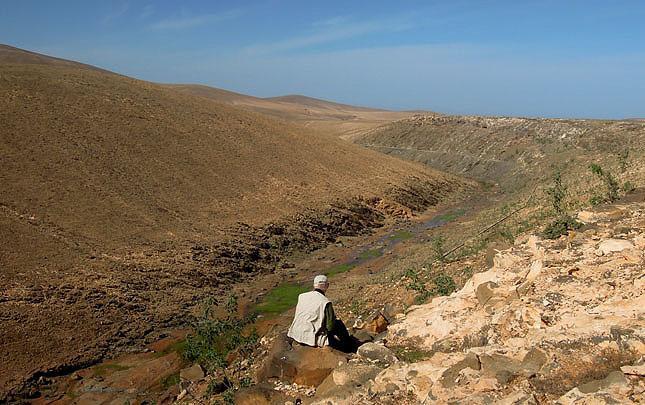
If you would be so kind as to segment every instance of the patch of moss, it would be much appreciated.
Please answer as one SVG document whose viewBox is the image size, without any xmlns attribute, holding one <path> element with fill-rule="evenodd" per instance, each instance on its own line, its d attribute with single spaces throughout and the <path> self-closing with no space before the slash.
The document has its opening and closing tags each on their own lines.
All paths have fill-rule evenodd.
<svg viewBox="0 0 645 405">
<path fill-rule="evenodd" d="M 362 260 L 367 260 L 375 258 L 377 258 L 383 255 L 383 251 L 379 248 L 373 248 L 375 249 L 370 249 L 363 252 L 357 257 Z"/>
<path fill-rule="evenodd" d="M 164 377 L 161 381 L 161 387 L 165 390 L 171 387 L 180 383 L 180 376 L 179 372 L 177 372 Z"/>
<path fill-rule="evenodd" d="M 325 274 L 329 277 L 342 273 L 346 272 L 350 270 L 356 266 L 353 264 L 338 264 L 324 271 Z"/>
<path fill-rule="evenodd" d="M 414 235 L 411 231 L 403 229 L 397 231 L 390 235 L 389 239 L 396 241 L 402 241 L 406 240 L 411 239 Z"/>
<path fill-rule="evenodd" d="M 131 367 L 118 364 L 99 364 L 93 368 L 93 371 L 96 376 L 104 376 L 110 373 L 114 372 L 123 371 L 128 369 Z"/>
<path fill-rule="evenodd" d="M 449 222 L 454 220 L 459 217 L 464 215 L 466 211 L 464 210 L 466 209 L 459 209 L 442 215 L 437 217 L 440 220 L 445 222 Z"/>
<path fill-rule="evenodd" d="M 283 284 L 271 290 L 255 308 L 258 313 L 265 314 L 279 314 L 296 305 L 298 296 L 300 294 L 309 291 L 310 287 L 297 284 Z"/>
<path fill-rule="evenodd" d="M 395 346 L 389 348 L 394 352 L 398 359 L 407 363 L 413 363 L 421 361 L 429 358 L 433 354 L 430 352 L 416 347 L 406 346 Z"/>
</svg>

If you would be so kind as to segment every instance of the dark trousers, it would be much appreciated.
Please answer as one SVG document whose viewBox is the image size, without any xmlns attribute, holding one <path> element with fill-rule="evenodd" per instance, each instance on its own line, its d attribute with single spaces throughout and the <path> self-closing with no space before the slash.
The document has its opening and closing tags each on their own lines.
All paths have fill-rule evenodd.
<svg viewBox="0 0 645 405">
<path fill-rule="evenodd" d="M 334 322 L 333 328 L 327 335 L 330 346 L 335 349 L 347 353 L 356 353 L 358 346 L 356 340 L 350 335 L 346 327 L 342 321 L 337 318 Z"/>
</svg>

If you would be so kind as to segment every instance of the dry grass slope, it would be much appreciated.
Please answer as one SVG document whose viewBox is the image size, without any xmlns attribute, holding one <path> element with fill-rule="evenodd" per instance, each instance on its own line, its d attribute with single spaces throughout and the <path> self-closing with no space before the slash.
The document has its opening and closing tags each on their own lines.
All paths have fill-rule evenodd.
<svg viewBox="0 0 645 405">
<path fill-rule="evenodd" d="M 399 112 L 359 107 L 322 100 L 299 95 L 294 95 L 266 98 L 259 98 L 201 85 L 165 85 L 181 91 L 236 106 L 248 110 L 257 112 L 294 123 L 322 132 L 333 134 L 345 139 L 350 139 L 358 134 L 389 122 L 411 117 L 413 112 Z"/>
<path fill-rule="evenodd" d="M 377 223 L 379 214 L 368 205 L 381 197 L 420 209 L 466 184 L 460 179 L 373 152 L 328 135 L 312 136 L 303 128 L 170 88 L 104 72 L 95 68 L 2 46 L 0 50 L 0 278 L 0 393 L 21 385 L 26 377 L 61 373 L 127 346 L 154 329 L 179 325 L 191 307 L 205 295 L 222 293 L 230 283 L 245 278 L 224 268 L 231 260 L 271 258 L 272 246 L 260 237 L 244 240 L 273 222 L 298 232 L 298 247 L 306 247 L 307 236 L 324 227 L 319 244 L 353 220 L 357 228 Z M 232 244 L 216 248 L 240 222 L 250 225 Z M 236 266 L 253 275 L 254 267 L 245 262 Z M 217 254 L 226 255 L 229 262 L 218 261 Z"/>
</svg>

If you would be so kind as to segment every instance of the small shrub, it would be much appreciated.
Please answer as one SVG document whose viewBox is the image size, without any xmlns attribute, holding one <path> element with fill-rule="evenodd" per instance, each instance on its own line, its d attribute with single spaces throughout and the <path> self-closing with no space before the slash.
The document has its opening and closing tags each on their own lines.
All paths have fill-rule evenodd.
<svg viewBox="0 0 645 405">
<path fill-rule="evenodd" d="M 630 150 L 626 149 L 618 153 L 619 166 L 620 168 L 621 173 L 625 173 L 627 169 L 628 163 L 629 151 Z"/>
<path fill-rule="evenodd" d="M 417 292 L 417 294 L 414 299 L 415 304 L 421 304 L 426 302 L 428 298 L 432 297 L 432 292 L 427 289 L 426 284 L 421 278 L 419 272 L 413 269 L 408 269 L 404 274 L 410 281 L 406 286 L 407 289 Z"/>
<path fill-rule="evenodd" d="M 161 386 L 163 389 L 167 389 L 171 387 L 180 383 L 180 377 L 179 373 L 174 373 L 170 375 L 161 380 Z"/>
<path fill-rule="evenodd" d="M 596 195 L 594 195 L 589 199 L 589 203 L 593 206 L 595 206 L 603 203 L 604 202 L 604 198 L 600 196 Z"/>
<path fill-rule="evenodd" d="M 619 197 L 619 186 L 618 182 L 611 172 L 603 169 L 600 165 L 594 163 L 590 165 L 590 169 L 592 173 L 601 178 L 604 183 L 606 189 L 605 192 L 605 196 L 601 198 L 603 198 L 604 202 L 609 202 L 609 203 L 617 201 Z M 592 197 L 594 200 L 594 202 L 598 202 L 599 200 Z"/>
<path fill-rule="evenodd" d="M 563 235 L 565 235 L 571 230 L 579 229 L 583 225 L 572 217 L 567 215 L 561 217 L 557 219 L 546 227 L 543 232 L 543 237 L 550 239 L 555 239 Z"/>
<path fill-rule="evenodd" d="M 235 352 L 239 358 L 249 358 L 257 345 L 258 336 L 255 329 L 248 330 L 255 319 L 255 314 L 243 317 L 237 315 L 238 304 L 236 297 L 231 296 L 225 306 L 228 315 L 221 319 L 216 319 L 212 315 L 213 300 L 206 300 L 204 307 L 203 314 L 193 325 L 194 333 L 188 336 L 185 343 L 183 354 L 185 360 L 199 363 L 210 374 L 224 374 L 224 382 L 219 384 L 224 384 L 227 392 L 232 392 L 240 386 L 240 382 L 235 380 L 239 375 L 228 376 L 227 372 L 228 364 L 226 359 L 229 354 Z M 239 374 L 239 370 L 234 370 L 234 374 Z M 214 385 L 208 388 L 216 389 Z M 226 394 L 223 398 L 226 402 Z"/>
<path fill-rule="evenodd" d="M 350 312 L 355 315 L 359 315 L 364 312 L 364 302 L 357 299 L 353 299 L 350 305 Z"/>
<path fill-rule="evenodd" d="M 545 191 L 551 198 L 551 204 L 556 217 L 543 231 L 543 236 L 549 239 L 555 239 L 563 235 L 567 234 L 569 230 L 578 229 L 582 224 L 575 220 L 567 211 L 565 202 L 567 194 L 567 189 L 562 180 L 561 172 L 556 172 L 553 179 L 553 186 Z M 593 164 L 590 166 L 593 173 L 602 172 L 600 166 Z"/>
<path fill-rule="evenodd" d="M 633 192 L 635 189 L 635 187 L 631 182 L 627 181 L 623 184 L 622 189 L 625 194 Z"/>
<path fill-rule="evenodd" d="M 551 198 L 551 203 L 554 210 L 557 216 L 561 216 L 566 214 L 565 200 L 567 193 L 567 188 L 562 181 L 562 177 L 559 171 L 554 174 L 553 181 L 553 186 L 547 189 L 546 192 Z"/>
<path fill-rule="evenodd" d="M 444 246 L 445 240 L 440 236 L 433 238 L 431 242 L 432 249 L 434 253 L 434 260 L 442 263 L 445 262 L 445 250 Z"/>
<path fill-rule="evenodd" d="M 435 285 L 434 292 L 438 295 L 443 295 L 441 296 L 449 295 L 456 290 L 456 284 L 453 278 L 444 274 L 442 274 L 435 277 L 433 281 Z"/>
</svg>

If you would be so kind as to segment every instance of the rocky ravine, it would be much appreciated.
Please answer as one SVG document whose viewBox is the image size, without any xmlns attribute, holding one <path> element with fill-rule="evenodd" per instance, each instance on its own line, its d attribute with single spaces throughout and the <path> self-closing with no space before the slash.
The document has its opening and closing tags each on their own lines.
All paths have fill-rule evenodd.
<svg viewBox="0 0 645 405">
<path fill-rule="evenodd" d="M 601 403 L 643 403 L 645 387 L 645 299 L 644 292 L 645 204 L 642 195 L 634 201 L 578 214 L 586 225 L 580 232 L 552 241 L 533 236 L 517 240 L 512 248 L 498 253 L 489 271 L 475 274 L 461 290 L 445 297 L 437 297 L 427 304 L 412 307 L 389 327 L 387 336 L 359 352 L 357 356 L 335 369 L 319 387 L 313 401 L 320 404 L 373 403 L 487 403 L 522 404 L 553 402 L 564 404 Z M 411 363 L 396 361 L 389 357 L 387 347 L 404 345 L 428 354 L 425 360 Z"/>
</svg>

